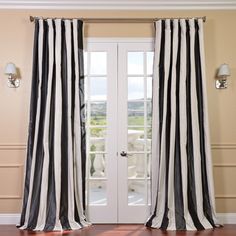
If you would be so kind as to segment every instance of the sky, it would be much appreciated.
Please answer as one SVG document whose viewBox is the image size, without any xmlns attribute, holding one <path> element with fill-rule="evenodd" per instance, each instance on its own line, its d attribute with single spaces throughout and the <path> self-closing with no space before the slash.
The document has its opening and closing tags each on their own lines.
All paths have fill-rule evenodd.
<svg viewBox="0 0 236 236">
<path fill-rule="evenodd" d="M 144 60 L 144 52 L 128 52 L 127 58 L 127 78 L 128 100 L 144 99 L 144 90 L 146 86 L 147 90 L 147 98 L 151 98 L 152 85 L 152 81 L 151 77 L 153 64 L 153 52 L 146 52 L 146 62 Z M 85 53 L 85 76 L 87 73 L 89 68 L 90 73 L 90 92 L 91 100 L 102 101 L 106 100 L 107 88 L 107 80 L 106 76 L 107 72 L 107 56 L 106 52 L 91 52 L 90 55 L 90 69 L 88 66 L 87 57 L 87 53 Z M 149 76 L 145 85 L 145 80 L 144 73 Z M 88 88 L 88 84 L 86 82 L 86 92 Z M 146 70 L 145 72 L 144 64 L 146 63 Z"/>
</svg>

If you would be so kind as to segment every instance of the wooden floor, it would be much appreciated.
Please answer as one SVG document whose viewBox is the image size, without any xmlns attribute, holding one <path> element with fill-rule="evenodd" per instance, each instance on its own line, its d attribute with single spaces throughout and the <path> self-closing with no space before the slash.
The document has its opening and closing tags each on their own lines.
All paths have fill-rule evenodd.
<svg viewBox="0 0 236 236">
<path fill-rule="evenodd" d="M 236 236 L 236 225 L 225 225 L 224 227 L 211 230 L 197 231 L 177 231 L 179 232 L 173 231 L 165 231 L 154 229 L 149 229 L 142 225 L 93 225 L 87 228 L 80 230 L 75 231 L 53 232 L 43 233 L 45 232 L 33 232 L 22 230 L 17 229 L 14 225 L 0 225 L 0 236 L 21 236 L 36 235 L 45 236 L 45 235 L 49 236 L 53 235 L 80 236 Z"/>
</svg>

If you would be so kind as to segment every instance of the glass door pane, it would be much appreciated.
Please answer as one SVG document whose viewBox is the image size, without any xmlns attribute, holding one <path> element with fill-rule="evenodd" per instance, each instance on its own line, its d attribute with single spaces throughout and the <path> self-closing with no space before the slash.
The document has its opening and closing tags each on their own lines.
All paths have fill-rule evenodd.
<svg viewBox="0 0 236 236">
<path fill-rule="evenodd" d="M 116 195 L 117 189 L 116 181 L 114 184 L 114 179 L 116 179 L 116 171 L 111 171 L 112 165 L 116 164 L 116 127 L 113 122 L 116 122 L 116 115 L 113 110 L 116 106 L 116 85 L 116 81 L 113 81 L 113 74 L 116 74 L 116 64 L 117 59 L 116 54 L 116 44 L 94 43 L 88 45 L 87 51 L 85 55 L 85 74 L 86 87 L 85 91 L 86 105 L 86 120 L 87 142 L 87 197 L 89 220 L 94 223 L 112 223 L 117 222 L 117 199 Z"/>
<path fill-rule="evenodd" d="M 119 216 L 119 223 L 144 223 L 149 213 L 150 203 L 150 166 L 151 152 L 150 148 L 151 144 L 151 122 L 152 72 L 153 54 L 151 45 L 143 44 L 125 44 L 119 44 L 119 62 L 123 62 L 119 66 L 119 72 L 118 85 L 119 89 L 118 104 L 118 114 L 121 114 L 117 120 L 120 120 L 119 127 L 119 151 L 127 154 L 126 156 L 122 155 L 119 156 L 118 172 Z"/>
</svg>

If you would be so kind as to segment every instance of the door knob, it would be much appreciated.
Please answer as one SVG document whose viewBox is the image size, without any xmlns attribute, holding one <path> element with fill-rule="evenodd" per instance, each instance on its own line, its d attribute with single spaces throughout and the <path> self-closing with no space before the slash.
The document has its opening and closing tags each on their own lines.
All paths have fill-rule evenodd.
<svg viewBox="0 0 236 236">
<path fill-rule="evenodd" d="M 123 157 L 127 157 L 127 152 L 123 151 L 119 154 Z"/>
<path fill-rule="evenodd" d="M 128 154 L 127 152 L 123 151 L 119 153 L 121 154 L 120 155 L 123 157 L 133 156 L 131 155 L 133 154 Z"/>
</svg>

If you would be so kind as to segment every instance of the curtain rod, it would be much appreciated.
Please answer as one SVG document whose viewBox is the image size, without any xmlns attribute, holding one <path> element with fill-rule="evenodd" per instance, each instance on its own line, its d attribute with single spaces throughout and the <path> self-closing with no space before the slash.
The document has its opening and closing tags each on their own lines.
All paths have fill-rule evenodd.
<svg viewBox="0 0 236 236">
<path fill-rule="evenodd" d="M 174 19 L 202 19 L 204 23 L 206 20 L 206 16 L 201 16 L 203 17 L 181 17 L 173 18 L 175 17 L 165 18 L 61 18 L 65 20 L 68 19 L 68 20 L 75 19 L 81 20 L 86 23 L 152 23 L 158 20 L 162 20 L 169 19 L 173 20 Z M 30 21 L 34 23 L 35 19 L 49 19 L 51 18 L 47 18 L 35 16 L 30 16 Z M 52 19 L 56 19 L 58 18 L 54 18 Z"/>
</svg>

